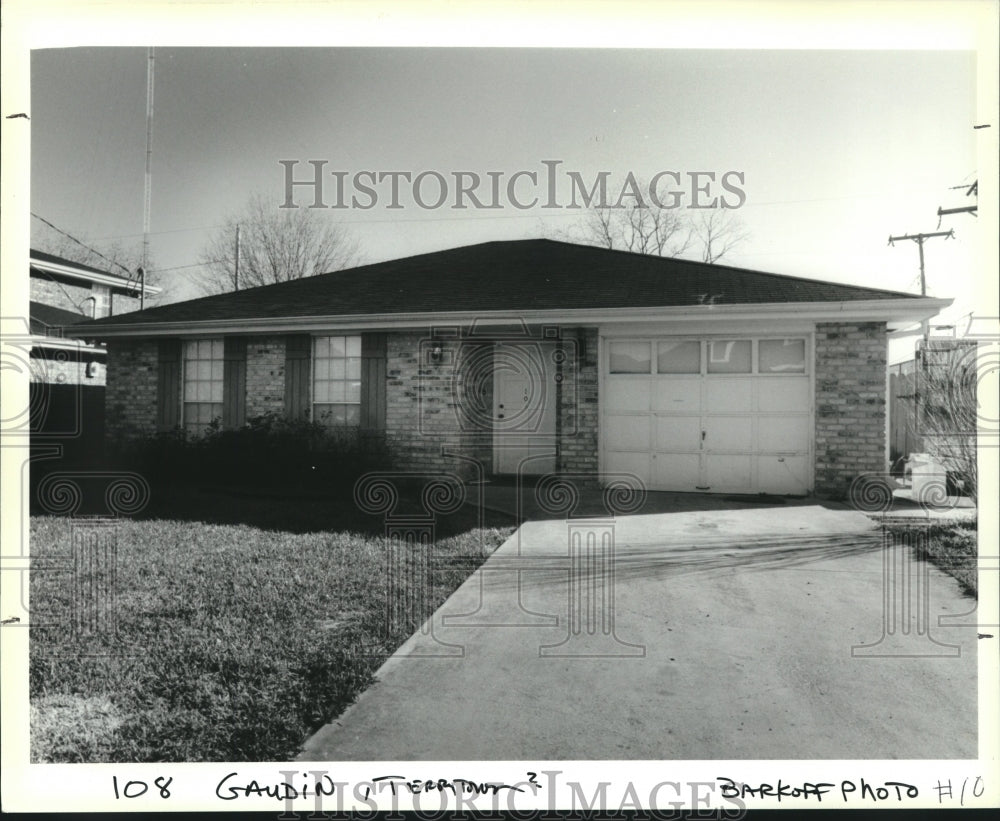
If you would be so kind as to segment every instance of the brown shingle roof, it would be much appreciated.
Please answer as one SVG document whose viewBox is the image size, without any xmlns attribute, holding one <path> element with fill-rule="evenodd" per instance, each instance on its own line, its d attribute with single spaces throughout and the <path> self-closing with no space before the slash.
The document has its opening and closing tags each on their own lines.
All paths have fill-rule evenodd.
<svg viewBox="0 0 1000 821">
<path fill-rule="evenodd" d="M 86 323 L 87 329 L 126 324 L 330 316 L 390 315 L 449 311 L 456 312 L 636 308 L 679 306 L 879 300 L 921 297 L 905 293 L 828 282 L 679 259 L 643 255 L 543 239 L 489 242 L 393 260 L 283 283 L 176 303 Z"/>
</svg>

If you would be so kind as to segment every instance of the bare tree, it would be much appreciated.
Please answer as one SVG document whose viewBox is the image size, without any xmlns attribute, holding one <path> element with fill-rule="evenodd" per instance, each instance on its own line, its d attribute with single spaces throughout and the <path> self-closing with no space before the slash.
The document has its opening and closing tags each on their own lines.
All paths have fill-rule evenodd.
<svg viewBox="0 0 1000 821">
<path fill-rule="evenodd" d="M 681 257 L 698 249 L 702 261 L 714 263 L 746 241 L 750 236 L 733 210 L 715 208 L 696 212 L 698 216 L 692 218 L 685 213 L 688 209 L 658 205 L 652 198 L 649 203 L 642 199 L 641 193 L 649 188 L 637 180 L 628 201 L 611 206 L 603 204 L 590 207 L 578 225 L 557 234 L 557 238 L 601 246 L 606 248 L 667 257 Z"/>
<path fill-rule="evenodd" d="M 631 203 L 621 208 L 602 207 L 589 209 L 583 229 L 593 242 L 607 248 L 661 256 L 679 256 L 686 251 L 692 241 L 692 230 L 676 211 L 660 207 Z"/>
<path fill-rule="evenodd" d="M 692 230 L 701 247 L 701 257 L 703 262 L 714 263 L 741 245 L 749 238 L 749 234 L 734 211 L 726 209 L 711 209 L 701 211 L 692 221 Z"/>
<path fill-rule="evenodd" d="M 203 292 L 209 294 L 235 290 L 236 234 L 238 225 L 240 229 L 239 288 L 255 287 L 307 277 L 356 265 L 360 262 L 359 246 L 349 235 L 345 227 L 332 221 L 328 214 L 306 208 L 284 209 L 255 193 L 240 213 L 230 216 L 221 228 L 214 233 L 201 253 L 202 275 L 196 283 Z"/>
</svg>

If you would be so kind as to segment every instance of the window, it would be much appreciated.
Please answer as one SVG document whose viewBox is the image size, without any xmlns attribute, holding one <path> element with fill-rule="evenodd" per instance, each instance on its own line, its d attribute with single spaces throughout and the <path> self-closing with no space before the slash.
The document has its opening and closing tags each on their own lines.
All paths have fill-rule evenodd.
<svg viewBox="0 0 1000 821">
<path fill-rule="evenodd" d="M 224 341 L 219 338 L 185 341 L 183 361 L 183 424 L 188 434 L 201 434 L 214 419 L 221 419 L 223 410 Z"/>
<path fill-rule="evenodd" d="M 741 340 L 714 340 L 709 343 L 708 373 L 751 373 L 751 342 L 748 338 Z"/>
<path fill-rule="evenodd" d="M 314 344 L 313 369 L 313 419 L 318 423 L 331 427 L 355 427 L 360 424 L 361 382 L 361 336 L 328 336 L 316 338 Z"/>
<path fill-rule="evenodd" d="M 762 374 L 769 373 L 794 373 L 801 374 L 805 372 L 805 339 L 761 339 L 758 343 L 758 372 Z"/>
<path fill-rule="evenodd" d="M 609 357 L 610 373 L 615 374 L 644 373 L 650 373 L 651 358 L 649 342 L 634 342 L 618 341 L 610 343 Z"/>
<path fill-rule="evenodd" d="M 657 343 L 657 372 L 661 374 L 699 374 L 701 369 L 701 343 L 697 341 L 662 341 Z"/>
</svg>

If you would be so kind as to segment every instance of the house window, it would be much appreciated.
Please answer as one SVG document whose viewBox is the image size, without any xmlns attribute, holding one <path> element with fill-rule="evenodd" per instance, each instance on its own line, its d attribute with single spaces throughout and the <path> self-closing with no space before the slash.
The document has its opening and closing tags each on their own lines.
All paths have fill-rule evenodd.
<svg viewBox="0 0 1000 821">
<path fill-rule="evenodd" d="M 709 343 L 708 373 L 751 373 L 751 342 L 748 338 L 740 340 L 714 340 Z"/>
<path fill-rule="evenodd" d="M 610 343 L 609 359 L 610 373 L 615 374 L 642 373 L 649 374 L 651 365 L 650 342 L 615 341 Z"/>
<path fill-rule="evenodd" d="M 657 373 L 664 374 L 699 374 L 701 370 L 701 343 L 697 341 L 659 341 L 657 345 Z"/>
<path fill-rule="evenodd" d="M 315 338 L 313 361 L 313 420 L 328 427 L 356 427 L 360 424 L 361 398 L 361 336 L 327 336 Z"/>
<path fill-rule="evenodd" d="M 800 374 L 805 373 L 805 339 L 761 339 L 758 344 L 758 372 L 763 374 L 768 373 L 793 373 Z"/>
<path fill-rule="evenodd" d="M 214 419 L 221 419 L 223 410 L 224 341 L 219 339 L 185 340 L 183 363 L 183 424 L 188 434 L 201 434 Z"/>
</svg>

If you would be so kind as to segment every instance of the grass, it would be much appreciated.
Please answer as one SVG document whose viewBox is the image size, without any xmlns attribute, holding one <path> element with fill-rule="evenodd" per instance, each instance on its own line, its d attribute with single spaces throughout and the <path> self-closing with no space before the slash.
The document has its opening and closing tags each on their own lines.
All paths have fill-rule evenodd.
<svg viewBox="0 0 1000 821">
<path fill-rule="evenodd" d="M 372 682 L 375 670 L 419 625 L 416 617 L 387 632 L 384 616 L 387 598 L 414 591 L 410 581 L 387 591 L 383 566 L 386 542 L 376 535 L 332 529 L 294 532 L 235 522 L 240 500 L 222 509 L 222 524 L 170 519 L 120 520 L 117 525 L 117 643 L 101 636 L 79 637 L 72 630 L 73 592 L 71 519 L 41 516 L 31 518 L 33 569 L 31 576 L 32 627 L 30 647 L 31 755 L 34 762 L 260 761 L 290 759 L 310 733 L 337 716 Z M 459 515 L 446 522 L 431 549 L 432 568 L 425 612 L 432 612 L 514 529 L 510 526 L 477 528 L 475 517 Z M 294 505 L 243 499 L 242 507 L 277 525 L 297 511 Z M 317 508 L 313 525 L 330 524 L 329 503 L 324 514 Z"/>
<path fill-rule="evenodd" d="M 916 556 L 930 562 L 957 580 L 963 592 L 978 598 L 978 580 L 977 519 L 964 519 L 959 520 L 916 525 L 898 524 L 892 526 L 895 531 L 905 533 L 918 528 L 921 534 L 926 534 L 926 539 L 914 540 Z"/>
</svg>

